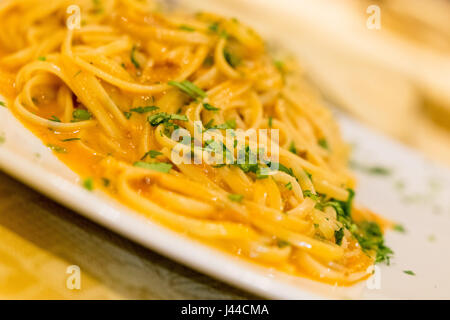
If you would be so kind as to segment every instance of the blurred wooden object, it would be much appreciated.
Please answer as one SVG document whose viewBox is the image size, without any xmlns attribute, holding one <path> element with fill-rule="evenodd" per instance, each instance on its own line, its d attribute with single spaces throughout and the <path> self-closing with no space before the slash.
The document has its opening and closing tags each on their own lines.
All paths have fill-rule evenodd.
<svg viewBox="0 0 450 320">
<path fill-rule="evenodd" d="M 219 11 L 247 22 L 269 39 L 274 40 L 298 55 L 301 63 L 311 78 L 330 101 L 369 125 L 424 152 L 429 156 L 450 166 L 450 155 L 445 150 L 450 150 L 449 126 L 442 125 L 450 115 L 450 49 L 450 32 L 450 2 L 445 0 L 401 0 L 379 1 L 351 0 L 344 1 L 326 0 L 246 0 L 210 1 L 190 0 L 188 5 L 208 10 Z M 365 10 L 371 4 L 379 4 L 381 9 L 381 30 L 371 30 L 365 25 L 369 15 Z M 433 100 L 433 105 L 426 111 L 422 101 Z M 440 124 L 436 124 L 430 115 L 439 113 Z M 438 140 L 440 147 L 432 147 Z"/>
</svg>

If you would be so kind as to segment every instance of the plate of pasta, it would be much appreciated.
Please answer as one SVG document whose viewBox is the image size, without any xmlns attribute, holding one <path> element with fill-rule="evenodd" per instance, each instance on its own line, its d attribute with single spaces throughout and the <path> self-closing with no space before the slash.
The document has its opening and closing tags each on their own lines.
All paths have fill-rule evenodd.
<svg viewBox="0 0 450 320">
<path fill-rule="evenodd" d="M 407 180 L 421 171 L 438 177 L 442 197 L 435 202 L 445 205 L 450 178 L 447 170 L 431 165 L 409 150 L 371 132 L 343 116 L 336 117 L 309 83 L 293 58 L 270 51 L 256 31 L 237 19 L 206 12 L 191 13 L 161 6 L 154 2 L 129 0 L 75 1 L 56 0 L 45 5 L 35 0 L 7 0 L 0 4 L 2 32 L 0 36 L 0 168 L 54 199 L 118 233 L 191 267 L 265 297 L 276 298 L 358 298 L 445 297 L 450 287 L 448 276 L 449 256 L 441 257 L 439 268 L 448 274 L 440 280 L 411 254 L 410 243 L 419 243 L 417 250 L 432 261 L 438 257 L 412 231 L 422 225 L 435 231 L 442 244 L 448 243 L 449 211 L 436 216 L 425 216 L 423 209 L 403 208 L 396 197 L 384 196 L 394 183 L 387 179 L 395 166 Z M 374 162 L 377 156 L 384 165 L 367 165 L 364 161 Z M 352 148 L 346 140 L 362 148 L 353 147 L 356 159 L 350 159 Z M 358 172 L 359 184 L 348 163 Z M 415 285 L 418 291 L 405 290 Z M 376 151 L 382 149 L 386 157 Z"/>
</svg>

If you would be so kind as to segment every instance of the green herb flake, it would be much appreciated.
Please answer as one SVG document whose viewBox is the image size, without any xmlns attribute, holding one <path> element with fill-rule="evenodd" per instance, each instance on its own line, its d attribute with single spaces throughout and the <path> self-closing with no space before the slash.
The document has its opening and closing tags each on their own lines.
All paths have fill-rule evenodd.
<svg viewBox="0 0 450 320">
<path fill-rule="evenodd" d="M 170 120 L 188 121 L 188 119 L 186 115 L 175 114 L 171 114 L 170 116 Z"/>
<path fill-rule="evenodd" d="M 370 221 L 364 221 L 357 223 L 354 222 L 352 218 L 352 204 L 355 193 L 352 189 L 347 189 L 349 193 L 346 201 L 342 201 L 333 199 L 325 202 L 326 195 L 310 195 L 312 194 L 305 191 L 303 195 L 312 197 L 313 199 L 317 201 L 316 208 L 322 211 L 325 207 L 330 206 L 335 209 L 337 216 L 337 220 L 342 223 L 343 227 L 349 230 L 356 239 L 364 252 L 372 252 L 376 254 L 375 263 L 385 262 L 389 265 L 391 256 L 394 252 L 384 244 L 384 237 L 381 228 L 376 222 Z"/>
<path fill-rule="evenodd" d="M 48 147 L 52 150 L 58 153 L 67 153 L 67 150 L 63 147 L 56 145 L 52 144 L 48 144 L 47 147 Z"/>
<path fill-rule="evenodd" d="M 55 122 L 61 122 L 61 120 L 59 118 L 54 115 L 48 120 Z"/>
<path fill-rule="evenodd" d="M 212 129 L 224 129 L 222 130 L 231 129 L 236 129 L 236 123 L 235 119 L 230 119 L 232 120 L 229 120 L 224 123 L 219 125 L 213 126 L 212 125 L 207 127 L 205 125 L 205 128 Z"/>
<path fill-rule="evenodd" d="M 314 194 L 309 190 L 304 190 L 303 192 L 303 196 L 306 197 L 310 198 L 315 201 L 320 201 L 321 199 L 322 198 L 318 195 Z"/>
<path fill-rule="evenodd" d="M 396 224 L 393 228 L 393 230 L 401 233 L 405 233 L 406 232 L 405 228 L 401 225 L 400 224 Z"/>
<path fill-rule="evenodd" d="M 79 138 L 70 138 L 61 140 L 63 142 L 79 141 L 82 139 Z"/>
<path fill-rule="evenodd" d="M 327 150 L 329 150 L 329 146 L 327 140 L 323 138 L 318 141 L 319 146 Z"/>
<path fill-rule="evenodd" d="M 151 112 L 159 109 L 159 107 L 155 106 L 142 106 L 138 107 L 130 109 L 130 112 L 133 112 L 141 114 Z"/>
<path fill-rule="evenodd" d="M 147 119 L 147 121 L 153 126 L 158 126 L 158 125 L 168 121 L 170 120 L 170 115 L 164 112 L 162 112 L 149 116 Z"/>
<path fill-rule="evenodd" d="M 6 106 L 5 102 L 1 101 L 0 102 L 0 106 L 5 107 L 6 107 Z"/>
<path fill-rule="evenodd" d="M 244 196 L 239 194 L 229 194 L 228 197 L 231 201 L 237 202 L 241 202 L 243 200 Z"/>
<path fill-rule="evenodd" d="M 85 189 L 89 191 L 93 191 L 94 187 L 94 182 L 92 178 L 86 178 L 83 182 L 83 184 L 82 184 Z"/>
<path fill-rule="evenodd" d="M 37 58 L 39 59 L 37 60 L 42 61 L 46 61 L 46 57 L 45 56 L 41 56 Z"/>
<path fill-rule="evenodd" d="M 200 88 L 193 83 L 187 80 L 185 80 L 180 82 L 174 81 L 169 81 L 168 84 L 177 88 L 192 98 L 196 100 L 200 98 L 202 99 L 206 98 L 207 94 Z"/>
<path fill-rule="evenodd" d="M 123 112 L 124 115 L 127 120 L 129 120 L 131 118 L 132 114 L 131 112 Z"/>
<path fill-rule="evenodd" d="M 206 66 L 212 66 L 214 63 L 214 58 L 211 56 L 207 56 L 209 57 L 206 57 L 203 63 Z"/>
<path fill-rule="evenodd" d="M 160 162 L 150 163 L 140 161 L 133 163 L 133 166 L 141 168 L 147 169 L 164 173 L 168 173 L 171 169 L 172 168 L 172 164 Z"/>
<path fill-rule="evenodd" d="M 278 165 L 279 167 L 278 171 L 280 171 L 286 173 L 291 176 L 297 179 L 294 174 L 292 168 L 288 168 L 282 164 L 280 163 Z"/>
<path fill-rule="evenodd" d="M 103 186 L 105 187 L 109 187 L 110 184 L 110 180 L 106 178 L 102 178 Z"/>
<path fill-rule="evenodd" d="M 359 163 L 352 161 L 350 164 L 352 168 L 366 173 L 371 175 L 375 175 L 386 176 L 393 174 L 391 169 L 380 166 L 370 166 Z M 403 189 L 405 185 L 401 182 L 397 187 L 397 185 L 395 186 L 399 189 Z"/>
<path fill-rule="evenodd" d="M 139 160 L 144 160 L 148 157 L 152 158 L 153 159 L 157 157 L 158 156 L 159 156 L 164 154 L 156 150 L 151 150 L 147 152 L 146 152 L 142 158 Z"/>
<path fill-rule="evenodd" d="M 268 119 L 268 127 L 271 128 L 272 128 L 273 123 L 273 119 L 274 118 L 270 117 Z"/>
<path fill-rule="evenodd" d="M 209 25 L 208 29 L 209 31 L 217 33 L 219 30 L 219 23 L 217 22 L 212 23 L 211 25 Z"/>
<path fill-rule="evenodd" d="M 290 244 L 288 241 L 279 239 L 277 242 L 277 246 L 280 248 L 283 248 L 291 245 Z"/>
<path fill-rule="evenodd" d="M 292 141 L 289 147 L 289 151 L 294 154 L 297 154 L 297 150 L 295 146 L 295 143 Z"/>
<path fill-rule="evenodd" d="M 227 62 L 230 66 L 234 68 L 238 66 L 241 62 L 241 59 L 237 56 L 226 49 L 224 49 L 223 52 L 224 57 Z"/>
<path fill-rule="evenodd" d="M 195 28 L 185 25 L 181 25 L 180 27 L 179 25 L 179 29 L 185 31 L 190 32 L 194 32 L 195 30 Z"/>
<path fill-rule="evenodd" d="M 292 190 L 292 183 L 290 182 L 285 185 L 286 189 L 291 190 Z"/>
<path fill-rule="evenodd" d="M 344 228 L 340 228 L 339 230 L 334 231 L 334 233 L 336 244 L 340 246 L 342 244 L 342 240 L 344 236 Z"/>
<path fill-rule="evenodd" d="M 211 119 L 204 125 L 205 129 L 209 130 L 207 129 L 211 129 L 213 128 L 214 120 L 215 119 Z"/>
<path fill-rule="evenodd" d="M 140 69 L 140 65 L 138 61 L 136 60 L 135 56 L 135 52 L 137 49 L 137 47 L 135 46 L 133 46 L 130 54 L 130 59 L 133 64 L 134 65 L 136 69 Z"/>
<path fill-rule="evenodd" d="M 363 250 L 368 251 L 376 251 L 376 263 L 385 262 L 389 265 L 390 257 L 394 252 L 389 248 L 384 245 L 384 238 L 380 228 L 378 224 L 374 222 L 364 221 L 356 226 L 354 231 L 354 235 L 363 249 Z"/>
<path fill-rule="evenodd" d="M 188 121 L 188 119 L 186 115 L 171 114 L 168 114 L 164 112 L 161 112 L 156 114 L 152 115 L 147 118 L 148 122 L 153 126 L 157 126 L 160 124 L 164 124 L 162 123 L 168 124 L 168 121 L 172 120 L 187 121 Z"/>
<path fill-rule="evenodd" d="M 391 174 L 391 170 L 388 169 L 383 167 L 378 167 L 377 166 L 373 167 L 367 168 L 367 172 L 374 175 L 389 175 Z"/>
<path fill-rule="evenodd" d="M 83 121 L 90 120 L 92 116 L 89 111 L 82 109 L 78 109 L 74 111 L 72 115 L 75 122 L 79 121 Z"/>
<path fill-rule="evenodd" d="M 285 71 L 285 69 L 284 62 L 280 60 L 275 60 L 274 63 L 275 67 L 277 68 L 280 73 L 284 73 Z"/>
<path fill-rule="evenodd" d="M 411 270 L 404 270 L 403 273 L 404 273 L 411 276 L 415 276 L 416 274 Z"/>
<path fill-rule="evenodd" d="M 203 106 L 206 110 L 211 111 L 217 111 L 221 109 L 215 107 L 208 103 L 203 103 Z"/>
<path fill-rule="evenodd" d="M 405 189 L 405 185 L 404 181 L 399 180 L 395 182 L 394 187 L 399 191 L 403 191 Z"/>
</svg>

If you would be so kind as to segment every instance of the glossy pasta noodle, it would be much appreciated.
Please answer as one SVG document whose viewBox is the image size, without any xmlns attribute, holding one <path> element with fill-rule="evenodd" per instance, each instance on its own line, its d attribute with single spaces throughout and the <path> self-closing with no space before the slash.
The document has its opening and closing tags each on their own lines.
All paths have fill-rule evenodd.
<svg viewBox="0 0 450 320">
<path fill-rule="evenodd" d="M 355 181 L 347 168 L 348 146 L 342 141 L 337 124 L 293 61 L 286 57 L 281 60 L 268 50 L 259 36 L 242 22 L 209 13 L 190 14 L 164 11 L 153 2 L 132 0 L 72 1 L 3 0 L 0 5 L 0 85 L 3 95 L 8 98 L 8 108 L 71 168 L 82 176 L 84 186 L 90 190 L 100 189 L 155 221 L 206 243 L 259 263 L 286 272 L 340 285 L 347 285 L 366 278 L 373 262 L 388 260 L 391 252 L 384 244 L 381 230 L 387 223 L 366 209 L 358 209 L 352 203 Z M 191 159 L 216 144 L 215 154 L 228 149 L 204 137 L 209 133 L 253 129 L 257 132 L 276 130 L 278 137 L 266 134 L 267 140 L 278 148 L 278 170 L 263 174 L 269 162 L 216 164 L 208 163 L 181 163 L 174 161 L 172 152 L 177 143 L 171 133 L 180 129 L 193 136 L 200 133 L 200 138 L 183 145 L 192 152 Z M 247 155 L 256 152 L 245 138 L 240 144 Z"/>
</svg>

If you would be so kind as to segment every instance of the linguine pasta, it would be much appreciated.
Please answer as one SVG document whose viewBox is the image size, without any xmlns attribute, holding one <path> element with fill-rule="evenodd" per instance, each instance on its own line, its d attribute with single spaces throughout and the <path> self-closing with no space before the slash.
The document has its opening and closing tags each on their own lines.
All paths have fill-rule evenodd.
<svg viewBox="0 0 450 320">
<path fill-rule="evenodd" d="M 356 208 L 353 204 L 355 181 L 347 167 L 349 148 L 342 140 L 336 122 L 291 59 L 276 60 L 257 33 L 239 21 L 208 13 L 191 14 L 162 11 L 154 2 L 131 0 L 53 0 L 44 4 L 37 0 L 3 0 L 0 5 L 0 88 L 9 101 L 8 106 L 13 113 L 68 165 L 83 177 L 86 189 L 100 189 L 153 220 L 205 243 L 278 270 L 341 285 L 347 285 L 367 277 L 369 268 L 376 261 L 387 260 L 391 252 L 384 244 L 381 229 L 386 223 L 368 210 Z M 219 135 L 231 137 L 231 145 L 219 139 Z M 266 154 L 252 163 L 252 155 Z M 183 152 L 177 160 L 174 150 Z M 253 138 L 244 134 L 254 132 Z"/>
</svg>

